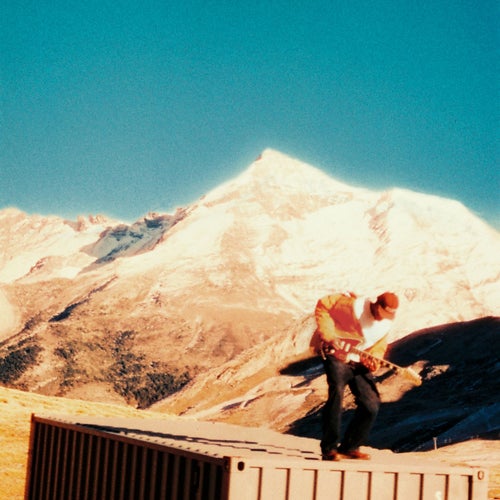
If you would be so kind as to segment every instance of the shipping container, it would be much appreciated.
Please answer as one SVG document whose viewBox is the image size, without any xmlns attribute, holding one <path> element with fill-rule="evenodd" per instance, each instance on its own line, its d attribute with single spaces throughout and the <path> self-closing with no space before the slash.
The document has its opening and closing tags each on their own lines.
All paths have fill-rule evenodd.
<svg viewBox="0 0 500 500">
<path fill-rule="evenodd" d="M 487 500 L 488 472 L 482 468 L 449 466 L 423 459 L 402 460 L 400 456 L 387 450 L 373 450 L 374 456 L 370 461 L 348 460 L 329 462 L 320 460 L 318 440 L 280 434 L 267 429 L 245 427 L 186 419 L 117 419 L 86 417 L 32 416 L 25 496 L 26 500 L 55 499 L 138 500 L 148 499 L 185 500 Z"/>
</svg>

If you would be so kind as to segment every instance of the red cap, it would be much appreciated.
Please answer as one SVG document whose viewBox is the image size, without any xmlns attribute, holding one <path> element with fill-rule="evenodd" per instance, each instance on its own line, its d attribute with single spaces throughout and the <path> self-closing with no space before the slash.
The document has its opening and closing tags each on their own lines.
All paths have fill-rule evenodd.
<svg viewBox="0 0 500 500">
<path fill-rule="evenodd" d="M 382 308 L 386 314 L 384 315 L 390 319 L 394 319 L 396 311 L 399 305 L 399 301 L 397 295 L 391 292 L 385 292 L 377 297 L 377 302 Z"/>
</svg>

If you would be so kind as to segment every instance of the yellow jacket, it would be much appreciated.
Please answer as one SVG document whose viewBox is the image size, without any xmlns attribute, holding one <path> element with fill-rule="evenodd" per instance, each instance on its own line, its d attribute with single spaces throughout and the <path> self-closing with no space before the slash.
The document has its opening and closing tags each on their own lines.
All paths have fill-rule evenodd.
<svg viewBox="0 0 500 500">
<path fill-rule="evenodd" d="M 336 339 L 351 339 L 358 340 L 361 344 L 364 338 L 362 328 L 354 311 L 354 302 L 357 297 L 353 294 L 348 295 L 344 294 L 333 294 L 321 298 L 317 303 L 315 310 L 315 316 L 317 328 L 312 337 L 310 344 L 311 349 L 316 353 L 320 353 L 322 343 L 330 343 Z M 376 357 L 383 357 L 387 348 L 388 342 L 388 333 L 368 349 L 365 350 Z"/>
</svg>

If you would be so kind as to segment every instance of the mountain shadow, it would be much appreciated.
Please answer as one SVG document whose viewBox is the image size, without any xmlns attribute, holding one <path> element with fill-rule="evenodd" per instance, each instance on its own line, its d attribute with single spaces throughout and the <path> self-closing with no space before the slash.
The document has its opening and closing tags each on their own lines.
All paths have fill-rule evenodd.
<svg viewBox="0 0 500 500">
<path fill-rule="evenodd" d="M 500 438 L 500 405 L 498 401 L 500 373 L 500 317 L 485 317 L 476 320 L 441 325 L 417 331 L 392 344 L 387 357 L 392 362 L 402 366 L 417 364 L 421 367 L 422 385 L 409 390 L 398 400 L 382 404 L 379 414 L 370 436 L 369 446 L 401 452 L 415 450 L 425 450 L 474 438 L 495 439 Z M 321 438 L 321 406 L 291 424 L 288 432 L 295 435 Z M 396 392 L 401 384 L 399 377 L 380 377 L 381 390 Z M 344 427 L 352 416 L 353 410 L 345 410 L 343 422 Z M 311 366 L 304 366 L 305 370 L 311 370 Z"/>
</svg>

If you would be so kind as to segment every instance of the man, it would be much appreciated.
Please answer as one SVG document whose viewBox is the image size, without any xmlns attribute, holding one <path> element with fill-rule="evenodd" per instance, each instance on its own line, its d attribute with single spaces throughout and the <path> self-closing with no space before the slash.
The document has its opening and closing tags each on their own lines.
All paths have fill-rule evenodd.
<svg viewBox="0 0 500 500">
<path fill-rule="evenodd" d="M 319 300 L 316 306 L 315 313 L 317 327 L 310 346 L 322 356 L 328 384 L 328 398 L 323 410 L 323 431 L 321 446 L 323 460 L 339 460 L 340 458 L 369 459 L 369 455 L 360 451 L 359 447 L 365 443 L 380 407 L 380 397 L 371 373 L 378 369 L 379 365 L 374 359 L 358 355 L 349 351 L 354 347 L 382 359 L 388 345 L 388 335 L 399 304 L 398 298 L 393 292 L 383 292 L 375 301 L 357 297 L 353 293 L 328 295 Z M 355 399 L 356 411 L 341 441 L 341 418 L 343 410 L 343 398 L 346 385 L 348 385 Z"/>
</svg>

